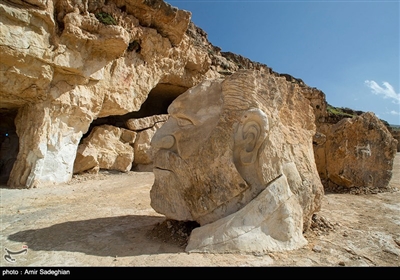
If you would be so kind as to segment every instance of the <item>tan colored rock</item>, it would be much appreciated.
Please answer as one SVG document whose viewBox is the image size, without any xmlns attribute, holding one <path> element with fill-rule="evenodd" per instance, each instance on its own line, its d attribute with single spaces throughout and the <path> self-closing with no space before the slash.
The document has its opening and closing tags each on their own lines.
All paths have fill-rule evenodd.
<svg viewBox="0 0 400 280">
<path fill-rule="evenodd" d="M 326 190 L 337 192 L 364 193 L 390 191 L 388 184 L 392 169 L 395 152 L 393 149 L 393 140 L 388 133 L 389 132 L 385 124 L 371 113 L 365 113 L 361 111 L 356 111 L 346 108 L 337 108 L 337 112 L 333 113 L 328 110 L 328 105 L 325 99 L 325 94 L 320 90 L 303 86 L 302 93 L 306 98 L 310 100 L 314 112 L 317 131 L 313 138 L 315 160 L 320 177 Z M 302 81 L 291 79 L 298 84 Z"/>
<path fill-rule="evenodd" d="M 157 122 L 153 126 L 142 131 L 137 133 L 137 138 L 134 144 L 134 148 L 135 158 L 134 162 L 135 166 L 138 165 L 148 165 L 153 163 L 153 156 L 151 147 L 150 143 L 151 143 L 152 138 L 157 131 L 164 123 L 165 122 Z"/>
<path fill-rule="evenodd" d="M 400 152 L 400 130 L 392 130 L 391 132 L 393 137 L 397 140 L 397 152 Z"/>
<path fill-rule="evenodd" d="M 157 123 L 163 123 L 169 118 L 168 114 L 163 114 L 161 115 L 156 115 L 148 117 L 134 119 L 130 119 L 126 121 L 126 126 L 131 130 L 135 131 L 139 131 L 154 127 Z"/>
<path fill-rule="evenodd" d="M 58 96 L 53 100 L 24 106 L 19 109 L 15 121 L 16 129 L 19 139 L 19 152 L 8 182 L 7 184 L 13 188 L 19 188 L 23 187 L 30 188 L 48 184 L 67 182 L 72 178 L 73 170 L 73 164 L 79 142 L 84 132 L 86 132 L 96 113 L 99 109 L 100 99 L 84 86 L 72 86 L 65 82 L 60 82 L 55 84 L 50 93 L 53 96 Z"/>
<path fill-rule="evenodd" d="M 169 118 L 169 114 L 163 114 L 159 115 L 155 115 L 147 117 L 133 119 L 129 119 L 124 123 L 130 130 L 137 132 L 137 136 L 134 145 L 134 151 L 135 155 L 133 164 L 136 170 L 150 170 L 151 172 L 152 167 L 151 165 L 153 161 L 152 155 L 152 151 L 150 143 L 152 138 L 156 132 L 165 122 Z"/>
<path fill-rule="evenodd" d="M 136 132 L 107 125 L 102 125 L 94 128 L 88 137 L 84 139 L 82 144 L 79 145 L 76 158 L 74 165 L 74 173 L 80 173 L 89 170 L 97 170 L 101 169 L 116 170 L 126 172 L 131 169 L 134 156 L 133 144 L 136 138 Z"/>
<path fill-rule="evenodd" d="M 298 86 L 287 82 L 284 78 L 260 71 L 238 71 L 224 80 L 207 80 L 192 88 L 177 98 L 170 106 L 168 110 L 170 117 L 154 136 L 151 143 L 154 150 L 154 167 L 155 181 L 151 191 L 151 205 L 158 212 L 170 219 L 196 221 L 201 225 L 212 223 L 239 211 L 262 192 L 270 183 L 285 174 L 291 190 L 297 198 L 303 212 L 304 229 L 308 228 L 313 213 L 320 209 L 323 190 L 314 161 L 312 138 L 315 133 L 314 116 L 309 101 L 302 95 Z"/>
<path fill-rule="evenodd" d="M 189 252 L 232 253 L 250 253 L 259 255 L 270 252 L 292 250 L 300 248 L 307 244 L 307 242 L 302 233 L 302 210 L 297 198 L 293 194 L 290 190 L 288 182 L 284 174 L 265 188 L 258 196 L 237 212 L 206 225 L 194 229 L 191 233 L 187 246 L 185 250 Z"/>
<path fill-rule="evenodd" d="M 346 189 L 357 188 L 362 189 L 361 192 L 367 192 L 385 191 L 392 176 L 393 161 L 397 150 L 397 142 L 393 137 L 384 124 L 371 112 L 368 112 L 356 117 L 343 119 L 331 127 L 331 130 L 326 133 L 326 141 L 320 149 L 320 158 L 316 160 L 320 163 L 322 171 L 327 170 L 324 172 L 320 172 L 321 178 L 327 181 L 327 187 L 331 189 L 342 187 Z"/>
<path fill-rule="evenodd" d="M 53 75 L 54 68 L 46 62 L 48 51 L 51 47 L 51 36 L 53 27 L 51 18 L 50 11 L 40 10 L 29 11 L 24 9 L 20 9 L 13 5 L 8 5 L 5 3 L 0 3 L 0 39 L 1 43 L 0 48 L 0 99 L 2 108 L 15 108 L 33 102 L 40 102 L 48 97 L 48 91 Z"/>
<path fill-rule="evenodd" d="M 183 38 L 184 34 L 188 27 L 190 21 L 191 13 L 183 10 L 179 10 L 176 8 L 161 0 L 146 1 L 124 0 L 116 0 L 115 2 L 118 7 L 125 6 L 126 12 L 134 14 L 139 20 L 142 26 L 150 27 L 154 27 L 159 33 L 168 38 L 173 46 L 177 46 Z"/>
<path fill-rule="evenodd" d="M 59 183 L 68 181 L 72 176 L 76 150 L 81 137 L 85 134 L 94 119 L 115 115 L 122 115 L 139 110 L 151 91 L 156 88 L 160 97 L 164 95 L 176 96 L 205 79 L 217 79 L 231 74 L 242 68 L 258 69 L 283 78 L 294 87 L 300 87 L 303 95 L 310 101 L 313 108 L 318 132 L 325 135 L 331 125 L 326 114 L 326 103 L 324 94 L 319 90 L 306 86 L 303 82 L 288 75 L 275 73 L 267 66 L 228 52 L 223 52 L 208 41 L 206 33 L 190 22 L 190 12 L 179 10 L 160 0 L 154 1 L 116 0 L 109 1 L 52 0 L 28 0 L 24 1 L 0 1 L 0 109 L 19 110 L 16 122 L 19 141 L 19 152 L 7 185 L 14 188 L 36 187 L 48 183 Z M 98 19 L 101 12 L 114 20 L 115 24 L 107 24 Z M 324 158 L 325 153 L 320 145 L 315 151 L 316 157 Z M 326 174 L 326 169 L 321 167 L 317 158 L 318 169 L 321 175 Z"/>
<path fill-rule="evenodd" d="M 203 79 L 210 67 L 210 59 L 206 51 L 194 46 L 192 41 L 185 33 L 190 20 L 190 13 L 172 7 L 161 1 L 142 2 L 138 1 L 83 1 L 77 0 L 55 1 L 28 0 L 30 1 L 18 1 L 18 6 L 4 0 L 0 4 L 0 99 L 0 108 L 20 110 L 15 120 L 20 148 L 7 185 L 14 188 L 38 187 L 45 184 L 66 182 L 71 180 L 76 153 L 80 139 L 86 132 L 94 119 L 113 115 L 123 115 L 130 112 L 138 111 L 152 89 L 158 85 L 171 84 L 177 88 L 187 89 Z M 107 25 L 98 19 L 99 13 L 104 13 L 115 20 L 116 24 Z"/>
</svg>

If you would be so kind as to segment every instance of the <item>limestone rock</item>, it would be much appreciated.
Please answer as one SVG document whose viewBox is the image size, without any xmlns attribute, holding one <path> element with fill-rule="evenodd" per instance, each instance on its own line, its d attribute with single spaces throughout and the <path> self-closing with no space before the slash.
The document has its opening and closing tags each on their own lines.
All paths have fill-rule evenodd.
<svg viewBox="0 0 400 280">
<path fill-rule="evenodd" d="M 161 0 L 147 1 L 125 0 L 96 1 L 66 0 L 14 0 L 0 2 L 0 108 L 18 113 L 15 120 L 19 151 L 6 185 L 13 188 L 25 188 L 36 187 L 50 183 L 62 183 L 71 180 L 78 144 L 94 120 L 110 116 L 119 116 L 139 111 L 151 92 L 157 93 L 157 98 L 173 98 L 206 79 L 219 79 L 230 75 L 241 69 L 259 70 L 286 81 L 287 85 L 300 91 L 310 102 L 313 109 L 318 133 L 325 136 L 337 119 L 327 115 L 325 96 L 322 91 L 306 86 L 304 82 L 289 75 L 276 73 L 265 65 L 229 52 L 221 52 L 220 48 L 212 45 L 207 38 L 207 33 L 190 22 L 191 13 L 173 7 Z M 325 158 L 324 145 L 315 145 L 315 152 L 318 169 L 322 178 L 326 178 L 326 168 L 320 164 Z M 286 110 L 281 116 L 291 122 L 292 110 Z"/>
<path fill-rule="evenodd" d="M 171 44 L 175 46 L 179 44 L 183 38 L 184 34 L 188 27 L 190 21 L 191 13 L 173 7 L 167 3 L 161 0 L 144 1 L 120 0 L 115 1 L 117 6 L 125 6 L 127 12 L 135 15 L 139 19 L 141 26 L 155 27 L 159 33 L 168 38 L 171 42 Z"/>
<path fill-rule="evenodd" d="M 395 152 L 392 138 L 389 134 L 394 132 L 388 130 L 388 124 L 369 113 L 352 110 L 348 108 L 334 108 L 327 104 L 324 93 L 318 89 L 302 86 L 302 94 L 311 102 L 314 112 L 317 131 L 313 138 L 315 160 L 319 175 L 326 190 L 337 192 L 364 193 L 390 191 L 388 184 L 392 169 Z"/>
<path fill-rule="evenodd" d="M 136 170 L 147 170 L 151 171 L 152 167 L 151 165 L 153 161 L 151 148 L 150 143 L 153 136 L 156 132 L 165 122 L 169 116 L 168 114 L 161 114 L 147 117 L 139 118 L 134 118 L 128 119 L 125 123 L 126 127 L 133 131 L 137 132 L 137 136 L 134 145 L 134 151 L 135 155 L 133 165 Z"/>
<path fill-rule="evenodd" d="M 49 183 L 60 183 L 69 181 L 72 177 L 77 148 L 81 138 L 88 130 L 92 120 L 113 115 L 122 115 L 139 110 L 152 89 L 160 85 L 170 85 L 183 91 L 204 79 L 210 67 L 210 59 L 206 50 L 194 46 L 192 40 L 185 33 L 190 21 L 190 12 L 179 10 L 161 1 L 133 1 L 129 0 L 99 1 L 80 1 L 76 0 L 54 1 L 28 0 L 13 5 L 13 1 L 1 1 L 0 6 L 0 92 L 0 108 L 19 111 L 15 120 L 20 149 L 7 184 L 11 188 L 26 188 L 35 187 Z"/>
<path fill-rule="evenodd" d="M 161 115 L 156 115 L 148 117 L 134 119 L 130 119 L 126 122 L 126 126 L 131 130 L 135 131 L 139 131 L 154 127 L 157 123 L 163 123 L 169 118 L 168 114 L 163 114 Z"/>
<path fill-rule="evenodd" d="M 360 188 L 367 192 L 373 190 L 384 191 L 387 187 L 392 175 L 393 162 L 397 147 L 397 142 L 393 137 L 384 124 L 371 112 L 368 112 L 353 118 L 346 118 L 333 125 L 330 131 L 326 132 L 325 155 L 325 166 L 326 174 L 322 173 L 322 178 L 328 180 L 328 188 L 334 188 L 338 186 L 348 188 Z"/>
<path fill-rule="evenodd" d="M 30 188 L 48 184 L 67 182 L 71 179 L 73 172 L 73 163 L 75 159 L 78 145 L 83 133 L 87 131 L 100 102 L 86 87 L 80 86 L 73 87 L 65 82 L 61 82 L 56 85 L 57 90 L 52 91 L 52 93 L 64 92 L 58 96 L 57 100 L 51 101 L 50 100 L 26 105 L 20 108 L 15 119 L 16 129 L 20 144 L 18 156 L 10 175 L 10 178 L 7 184 L 13 188 L 19 188 L 23 187 Z"/>
<path fill-rule="evenodd" d="M 131 169 L 134 156 L 133 144 L 136 138 L 136 132 L 107 125 L 103 125 L 94 128 L 88 137 L 84 139 L 82 144 L 79 145 L 76 158 L 74 165 L 74 173 L 80 173 L 89 170 L 97 170 L 101 169 L 116 170 L 126 172 Z"/>
<path fill-rule="evenodd" d="M 12 5 L 8 5 L 3 1 L 0 5 L 0 39 L 1 43 L 0 50 L 0 74 L 0 96 L 2 108 L 15 108 L 26 104 L 30 102 L 37 102 L 42 100 L 48 98 L 48 94 L 49 86 L 52 80 L 54 70 L 52 66 L 45 62 L 48 54 L 47 50 L 51 49 L 51 43 L 50 43 L 53 25 L 49 11 L 43 10 L 31 10 L 19 9 Z"/>
<path fill-rule="evenodd" d="M 243 70 L 235 73 L 225 79 L 207 80 L 188 90 L 173 101 L 168 110 L 170 117 L 153 137 L 151 144 L 154 151 L 154 167 L 155 181 L 151 191 L 151 205 L 158 212 L 170 219 L 195 221 L 202 225 L 212 223 L 238 211 L 244 207 L 267 187 L 270 182 L 285 174 L 288 179 L 290 188 L 298 200 L 303 212 L 304 229 L 308 229 L 313 212 L 320 210 L 323 188 L 315 164 L 312 143 L 312 138 L 315 133 L 314 115 L 309 101 L 302 94 L 299 86 L 267 72 L 255 70 Z"/>
<path fill-rule="evenodd" d="M 392 130 L 391 132 L 393 136 L 397 141 L 397 152 L 400 152 L 400 130 Z"/>
<path fill-rule="evenodd" d="M 290 250 L 297 249 L 307 244 L 307 240 L 303 237 L 302 232 L 303 221 L 302 216 L 302 210 L 297 198 L 291 193 L 285 174 L 274 181 L 253 200 L 243 208 L 235 213 L 209 224 L 194 229 L 191 234 L 187 246 L 185 250 L 189 252 L 234 253 L 243 253 L 264 254 L 268 252 Z"/>
<path fill-rule="evenodd" d="M 149 165 L 153 163 L 153 158 L 152 151 L 150 143 L 151 143 L 152 138 L 156 132 L 164 123 L 165 122 L 158 122 L 153 125 L 153 126 L 142 131 L 138 132 L 136 142 L 135 140 L 134 147 L 134 151 L 135 155 L 134 164 L 135 166 L 140 165 Z"/>
</svg>

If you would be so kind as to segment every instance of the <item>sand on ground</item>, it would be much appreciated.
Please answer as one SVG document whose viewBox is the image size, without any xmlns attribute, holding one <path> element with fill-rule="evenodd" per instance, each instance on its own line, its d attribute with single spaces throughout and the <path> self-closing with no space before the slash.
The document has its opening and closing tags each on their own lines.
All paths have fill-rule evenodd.
<svg viewBox="0 0 400 280">
<path fill-rule="evenodd" d="M 299 250 L 269 253 L 264 255 L 242 254 L 218 254 L 186 253 L 184 249 L 188 233 L 179 228 L 179 224 L 167 222 L 164 216 L 157 213 L 151 208 L 149 193 L 154 180 L 153 172 L 133 172 L 123 173 L 103 171 L 96 175 L 76 175 L 69 183 L 33 189 L 9 189 L 5 186 L 0 187 L 1 201 L 1 267 L 18 266 L 197 266 L 395 266 L 400 267 L 400 191 L 365 195 L 343 194 L 324 194 L 322 210 L 315 215 L 315 226 L 305 234 L 308 244 Z M 400 190 L 400 153 L 396 153 L 391 186 Z M 14 252 L 25 250 L 21 254 L 7 255 L 7 250 Z"/>
</svg>

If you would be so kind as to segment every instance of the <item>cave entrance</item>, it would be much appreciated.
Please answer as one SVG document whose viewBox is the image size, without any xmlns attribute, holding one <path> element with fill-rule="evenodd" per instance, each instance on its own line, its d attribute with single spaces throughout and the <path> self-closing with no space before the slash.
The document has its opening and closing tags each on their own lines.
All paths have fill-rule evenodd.
<svg viewBox="0 0 400 280">
<path fill-rule="evenodd" d="M 88 136 L 91 131 L 93 127 L 106 124 L 128 129 L 125 124 L 127 120 L 135 118 L 142 118 L 152 116 L 154 115 L 167 114 L 168 107 L 174 100 L 177 97 L 189 88 L 170 84 L 160 83 L 154 88 L 150 91 L 147 98 L 141 107 L 139 111 L 131 112 L 124 115 L 115 115 L 96 119 L 92 122 L 88 131 L 82 138 L 83 139 Z"/>
<path fill-rule="evenodd" d="M 17 157 L 19 149 L 19 138 L 16 132 L 15 120 L 18 110 L 16 109 L 0 109 L 0 184 L 6 184 L 9 178 L 12 169 Z"/>
<path fill-rule="evenodd" d="M 167 110 L 169 106 L 177 97 L 188 89 L 188 88 L 180 86 L 169 84 L 164 84 L 160 83 L 154 88 L 150 91 L 148 97 L 141 107 L 139 111 L 131 113 L 133 118 L 139 118 L 162 114 L 168 114 Z"/>
</svg>

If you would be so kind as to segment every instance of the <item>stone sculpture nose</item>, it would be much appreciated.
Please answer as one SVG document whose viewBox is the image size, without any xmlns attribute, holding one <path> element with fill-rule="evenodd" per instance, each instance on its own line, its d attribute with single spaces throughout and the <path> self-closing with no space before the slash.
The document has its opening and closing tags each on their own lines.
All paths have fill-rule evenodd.
<svg viewBox="0 0 400 280">
<path fill-rule="evenodd" d="M 159 149 L 169 149 L 173 147 L 175 143 L 175 138 L 171 135 L 162 135 L 164 136 L 157 137 L 157 136 L 153 138 L 153 140 L 151 144 L 156 148 Z"/>
</svg>

